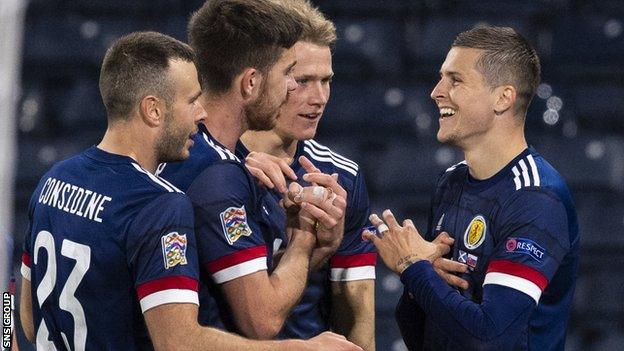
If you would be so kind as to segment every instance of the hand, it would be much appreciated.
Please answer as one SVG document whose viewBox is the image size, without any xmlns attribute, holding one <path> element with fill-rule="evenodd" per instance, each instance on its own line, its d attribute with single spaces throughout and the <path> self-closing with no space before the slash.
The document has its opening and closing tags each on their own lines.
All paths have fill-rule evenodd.
<svg viewBox="0 0 624 351">
<path fill-rule="evenodd" d="M 326 188 L 318 185 L 303 187 L 297 183 L 291 183 L 288 192 L 284 198 L 283 202 L 286 210 L 288 226 L 316 233 L 318 228 L 322 226 L 325 228 L 332 229 L 338 225 L 344 216 L 344 211 L 343 209 L 346 205 L 346 200 L 340 196 L 336 195 L 331 188 Z"/>
<path fill-rule="evenodd" d="M 344 336 L 332 333 L 333 332 L 324 332 L 319 335 L 304 342 L 307 345 L 303 348 L 297 350 L 332 351 L 363 351 L 363 349 L 356 345 L 348 341 Z"/>
<path fill-rule="evenodd" d="M 375 214 L 371 214 L 370 219 L 372 224 L 379 228 L 384 224 L 389 229 L 384 231 L 378 236 L 367 230 L 362 234 L 366 239 L 371 240 L 376 247 L 382 259 L 387 266 L 398 274 L 400 274 L 411 264 L 421 260 L 428 260 L 432 262 L 441 257 L 450 251 L 450 246 L 446 243 L 454 241 L 450 237 L 443 242 L 439 242 L 435 243 L 424 240 L 415 227 L 412 221 L 408 219 L 403 221 L 403 226 L 399 225 L 390 209 L 383 212 L 384 221 Z"/>
<path fill-rule="evenodd" d="M 261 152 L 255 152 L 251 151 L 245 159 L 245 166 L 254 177 L 262 184 L 271 189 L 277 188 L 278 191 L 283 194 L 287 192 L 287 182 L 286 177 L 292 180 L 297 180 L 297 176 L 286 160 L 272 155 Z"/>
<path fill-rule="evenodd" d="M 469 283 L 453 273 L 465 273 L 468 269 L 468 265 L 441 257 L 433 261 L 433 266 L 438 275 L 451 286 L 457 287 L 465 290 L 469 287 Z M 443 232 L 434 239 L 433 243 L 442 243 L 450 246 L 454 243 L 446 232 Z"/>
<path fill-rule="evenodd" d="M 332 227 L 330 221 L 319 221 L 316 234 L 319 248 L 326 248 L 325 253 L 332 254 L 338 247 L 342 240 L 344 233 L 344 226 L 347 202 L 347 192 L 338 182 L 338 174 L 335 173 L 330 176 L 324 174 L 310 161 L 304 156 L 300 156 L 299 161 L 302 166 L 307 172 L 303 177 L 304 180 L 315 185 L 319 185 L 331 190 L 335 195 L 332 203 L 342 211 L 343 215 L 337 219 L 337 223 Z"/>
</svg>

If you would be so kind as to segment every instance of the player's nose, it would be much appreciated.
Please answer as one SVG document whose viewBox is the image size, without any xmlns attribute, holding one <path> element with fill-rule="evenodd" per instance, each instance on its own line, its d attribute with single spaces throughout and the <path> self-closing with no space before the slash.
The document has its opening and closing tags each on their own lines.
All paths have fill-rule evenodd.
<svg viewBox="0 0 624 351">
<path fill-rule="evenodd" d="M 441 78 L 440 80 L 433 89 L 430 95 L 431 98 L 436 101 L 445 97 L 446 96 L 446 92 L 443 81 Z"/>
</svg>

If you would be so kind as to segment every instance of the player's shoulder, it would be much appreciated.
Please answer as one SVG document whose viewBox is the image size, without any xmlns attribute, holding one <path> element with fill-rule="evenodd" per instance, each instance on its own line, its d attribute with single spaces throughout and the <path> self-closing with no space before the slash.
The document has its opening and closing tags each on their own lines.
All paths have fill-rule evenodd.
<svg viewBox="0 0 624 351">
<path fill-rule="evenodd" d="M 551 192 L 559 196 L 565 197 L 569 195 L 569 190 L 564 179 L 558 171 L 540 154 L 534 148 L 529 148 L 511 163 L 507 175 L 509 187 L 515 192 L 524 193 L 528 191 L 539 192 Z"/>
<path fill-rule="evenodd" d="M 350 178 L 354 178 L 358 175 L 359 167 L 357 163 L 338 153 L 332 150 L 328 147 L 312 139 L 311 139 L 300 142 L 300 147 L 302 147 L 302 154 L 309 158 L 312 163 L 324 173 L 336 173 Z"/>
<path fill-rule="evenodd" d="M 465 160 L 448 167 L 445 171 L 443 171 L 440 175 L 437 182 L 438 187 L 450 184 L 457 181 L 464 182 L 466 175 L 468 171 L 468 166 Z"/>
</svg>

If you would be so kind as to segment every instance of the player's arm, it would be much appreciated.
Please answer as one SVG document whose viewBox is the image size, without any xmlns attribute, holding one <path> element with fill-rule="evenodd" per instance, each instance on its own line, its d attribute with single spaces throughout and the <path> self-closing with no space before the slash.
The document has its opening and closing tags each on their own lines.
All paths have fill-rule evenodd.
<svg viewBox="0 0 624 351">
<path fill-rule="evenodd" d="M 190 201 L 182 194 L 168 193 L 154 200 L 140 212 L 129 230 L 130 234 L 127 242 L 128 262 L 135 280 L 137 296 L 155 349 L 160 350 L 305 350 L 319 349 L 358 350 L 343 338 L 333 334 L 327 334 L 313 341 L 259 342 L 252 341 L 214 329 L 198 326 L 198 312 L 197 279 L 199 270 L 193 224 L 193 210 Z"/>
<path fill-rule="evenodd" d="M 193 182 L 188 192 L 195 204 L 196 215 L 204 232 L 198 232 L 201 241 L 200 250 L 202 261 L 215 282 L 220 285 L 241 334 L 254 338 L 265 339 L 272 338 L 278 333 L 290 311 L 300 299 L 307 280 L 311 251 L 318 241 L 312 226 L 316 220 L 328 228 L 335 226 L 342 212 L 333 202 L 323 198 L 315 199 L 311 188 L 306 188 L 296 205 L 300 210 L 288 215 L 290 238 L 288 245 L 275 270 L 269 275 L 267 269 L 267 246 L 259 224 L 249 211 L 253 206 L 251 181 L 239 165 L 225 163 L 209 167 Z M 230 232 L 243 233 L 232 236 Z M 220 195 L 213 189 L 221 189 Z M 346 201 L 337 198 L 335 202 Z M 300 217 L 304 212 L 308 217 Z M 290 186 L 299 186 L 295 182 Z"/>
<path fill-rule="evenodd" d="M 350 340 L 366 350 L 375 350 L 375 274 L 376 254 L 374 244 L 361 238 L 362 229 L 371 226 L 367 216 L 370 212 L 368 194 L 362 173 L 358 173 L 349 192 L 347 212 L 345 219 L 345 232 L 340 245 L 330 260 L 330 274 L 332 298 L 331 323 L 331 329 L 346 336 Z"/>
<path fill-rule="evenodd" d="M 266 341 L 251 340 L 229 333 L 212 328 L 200 326 L 197 322 L 198 305 L 188 304 L 165 304 L 153 308 L 145 312 L 144 316 L 155 350 L 164 350 L 249 351 L 290 351 L 294 350 L 309 351 L 360 351 L 360 348 L 348 342 L 344 337 L 331 333 L 324 333 L 312 339 L 306 341 L 300 340 Z"/>
<path fill-rule="evenodd" d="M 29 279 L 22 277 L 21 289 L 20 304 L 20 318 L 23 331 L 26 338 L 29 342 L 34 343 L 35 339 L 32 305 L 31 294 L 31 283 Z"/>
<path fill-rule="evenodd" d="M 344 334 L 349 340 L 368 351 L 375 350 L 375 323 L 374 280 L 370 279 L 361 280 L 342 282 L 332 282 L 331 286 L 332 292 L 332 305 L 331 318 L 332 330 L 340 334 Z"/>
<path fill-rule="evenodd" d="M 517 338 L 527 326 L 530 316 L 537 305 L 542 292 L 556 271 L 561 260 L 569 248 L 567 215 L 561 202 L 551 194 L 527 191 L 514 199 L 501 214 L 502 222 L 500 239 L 489 265 L 484 284 L 482 302 L 476 303 L 462 296 L 443 281 L 433 268 L 431 262 L 449 250 L 448 246 L 426 242 L 418 233 L 409 219 L 400 226 L 389 211 L 384 212 L 384 218 L 391 229 L 381 238 L 367 234 L 374 242 L 387 265 L 400 275 L 406 288 L 428 316 L 453 340 L 462 345 L 486 350 L 509 349 L 517 342 Z M 540 247 L 549 247 L 539 262 L 533 262 L 529 255 L 510 253 L 506 248 L 506 238 L 515 235 L 531 235 Z M 382 224 L 377 217 L 372 224 Z"/>
</svg>

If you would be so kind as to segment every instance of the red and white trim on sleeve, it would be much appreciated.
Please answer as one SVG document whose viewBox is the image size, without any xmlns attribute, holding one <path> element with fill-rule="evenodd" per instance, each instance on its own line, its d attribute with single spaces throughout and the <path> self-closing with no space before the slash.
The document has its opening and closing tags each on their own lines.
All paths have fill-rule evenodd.
<svg viewBox="0 0 624 351">
<path fill-rule="evenodd" d="M 171 276 L 153 280 L 139 285 L 136 289 L 141 307 L 143 313 L 152 308 L 163 304 L 172 303 L 190 303 L 199 305 L 198 292 L 198 281 L 189 277 L 183 276 Z"/>
<path fill-rule="evenodd" d="M 542 293 L 548 284 L 548 279 L 540 272 L 528 266 L 518 263 L 506 260 L 496 260 L 490 262 L 483 285 L 490 284 L 496 284 L 512 288 L 531 296 L 537 304 Z"/>
<path fill-rule="evenodd" d="M 31 281 L 31 260 L 30 255 L 26 252 L 24 252 L 22 256 L 22 261 L 20 271 L 23 277 L 28 280 Z"/>
<path fill-rule="evenodd" d="M 216 260 L 209 262 L 205 266 L 210 273 L 217 284 L 221 284 L 231 280 L 263 270 L 267 270 L 267 247 L 264 245 L 254 247 L 238 251 L 229 255 L 224 256 Z"/>
<path fill-rule="evenodd" d="M 350 281 L 370 279 L 375 279 L 375 268 L 377 253 L 364 253 L 362 254 L 358 254 L 346 256 L 337 255 L 331 258 L 330 263 L 330 281 Z"/>
</svg>

